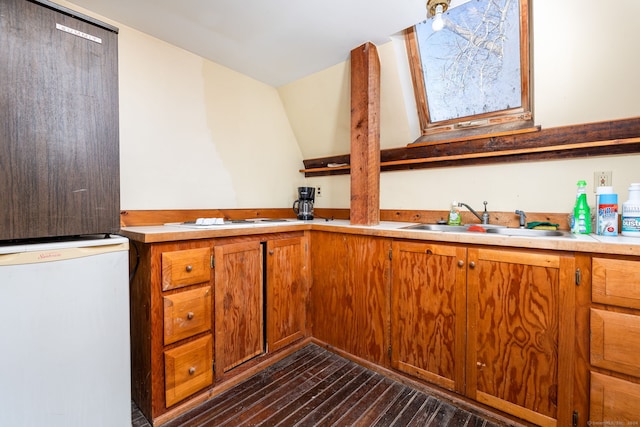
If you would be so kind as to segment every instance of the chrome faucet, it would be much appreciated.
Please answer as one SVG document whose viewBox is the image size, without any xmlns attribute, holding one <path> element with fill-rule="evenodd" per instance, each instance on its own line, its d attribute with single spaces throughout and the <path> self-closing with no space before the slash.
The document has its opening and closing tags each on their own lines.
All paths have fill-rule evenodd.
<svg viewBox="0 0 640 427">
<path fill-rule="evenodd" d="M 524 229 L 526 220 L 526 215 L 524 211 L 520 210 L 515 210 L 515 214 L 518 215 L 519 215 L 519 227 Z"/>
<path fill-rule="evenodd" d="M 487 205 L 487 201 L 483 201 L 484 207 L 484 211 L 482 215 L 478 214 L 475 210 L 465 203 L 459 202 L 458 205 L 460 207 L 465 207 L 480 220 L 482 224 L 489 224 L 490 215 L 489 214 L 486 207 Z"/>
</svg>

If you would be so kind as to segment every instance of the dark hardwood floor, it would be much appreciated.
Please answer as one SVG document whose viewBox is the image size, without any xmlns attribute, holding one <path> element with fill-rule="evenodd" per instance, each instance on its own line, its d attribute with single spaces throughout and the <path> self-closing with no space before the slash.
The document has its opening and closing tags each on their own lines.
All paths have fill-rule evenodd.
<svg viewBox="0 0 640 427">
<path fill-rule="evenodd" d="M 166 424 L 167 427 L 215 426 L 408 426 L 496 427 L 509 424 L 483 418 L 463 408 L 457 407 L 448 402 L 397 382 L 332 353 L 314 344 L 310 344 L 254 376 Z M 133 427 L 151 426 L 133 404 L 132 404 Z"/>
</svg>

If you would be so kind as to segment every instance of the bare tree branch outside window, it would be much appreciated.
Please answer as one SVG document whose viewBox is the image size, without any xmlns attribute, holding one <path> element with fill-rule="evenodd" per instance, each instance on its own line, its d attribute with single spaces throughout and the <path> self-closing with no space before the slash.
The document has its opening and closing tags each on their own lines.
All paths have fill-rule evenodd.
<svg viewBox="0 0 640 427">
<path fill-rule="evenodd" d="M 450 10 L 444 16 L 444 29 L 433 33 L 430 20 L 416 25 L 416 33 L 424 77 L 430 119 L 431 123 L 522 107 L 521 87 L 520 28 L 520 13 L 518 0 L 473 0 Z"/>
</svg>

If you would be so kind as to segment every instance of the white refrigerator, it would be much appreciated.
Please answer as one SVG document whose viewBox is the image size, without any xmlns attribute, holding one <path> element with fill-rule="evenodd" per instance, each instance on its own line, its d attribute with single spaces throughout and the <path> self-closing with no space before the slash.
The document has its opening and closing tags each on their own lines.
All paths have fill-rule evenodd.
<svg viewBox="0 0 640 427">
<path fill-rule="evenodd" d="M 129 297 L 128 278 L 128 240 L 120 236 L 91 236 L 71 241 L 50 243 L 0 245 L 0 426 L 94 426 L 122 427 L 131 426 Z"/>
</svg>

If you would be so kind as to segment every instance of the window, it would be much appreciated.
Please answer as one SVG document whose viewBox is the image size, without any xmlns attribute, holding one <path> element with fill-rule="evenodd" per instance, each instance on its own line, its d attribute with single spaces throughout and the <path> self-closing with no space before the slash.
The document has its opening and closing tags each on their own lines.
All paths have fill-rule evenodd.
<svg viewBox="0 0 640 427">
<path fill-rule="evenodd" d="M 480 135 L 531 127 L 529 49 L 528 0 L 470 0 L 444 13 L 444 28 L 439 31 L 432 30 L 431 20 L 420 23 L 408 30 L 407 45 L 423 137 L 415 142 L 420 142 L 443 139 L 442 132 L 459 132 L 446 134 L 445 139 L 454 138 L 462 133 L 474 132 Z"/>
</svg>

